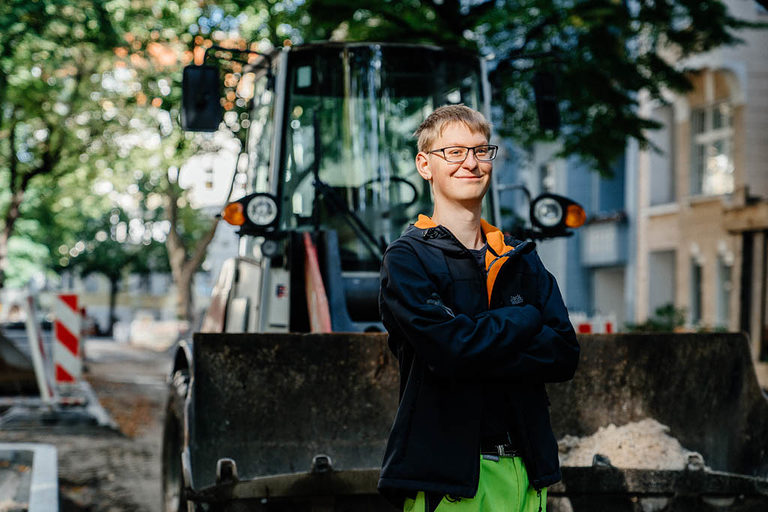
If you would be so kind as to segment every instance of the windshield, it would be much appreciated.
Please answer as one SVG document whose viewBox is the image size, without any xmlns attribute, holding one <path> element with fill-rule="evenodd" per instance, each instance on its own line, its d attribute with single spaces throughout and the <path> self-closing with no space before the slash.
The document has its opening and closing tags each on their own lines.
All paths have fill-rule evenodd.
<svg viewBox="0 0 768 512">
<path fill-rule="evenodd" d="M 482 86 L 479 61 L 475 58 L 433 48 L 368 45 L 364 46 L 319 46 L 290 52 L 283 161 L 281 167 L 282 229 L 291 230 L 306 226 L 337 230 L 343 270 L 377 270 L 380 262 L 370 238 L 381 247 L 396 238 L 419 213 L 430 214 L 432 210 L 429 184 L 420 177 L 415 169 L 416 141 L 413 134 L 423 119 L 438 106 L 450 103 L 463 103 L 475 109 L 482 109 Z M 363 234 L 344 209 L 354 211 L 370 235 Z M 320 190 L 314 184 L 316 174 L 326 186 Z M 314 201 L 321 190 L 325 198 Z"/>
</svg>

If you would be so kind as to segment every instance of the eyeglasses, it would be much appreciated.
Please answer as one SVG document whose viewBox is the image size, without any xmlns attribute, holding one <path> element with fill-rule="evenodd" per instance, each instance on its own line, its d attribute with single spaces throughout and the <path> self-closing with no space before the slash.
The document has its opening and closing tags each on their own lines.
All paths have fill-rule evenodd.
<svg viewBox="0 0 768 512">
<path fill-rule="evenodd" d="M 476 159 L 484 162 L 491 161 L 496 157 L 498 146 L 494 145 L 480 145 L 474 147 L 452 146 L 438 149 L 426 152 L 429 154 L 434 153 L 442 153 L 442 157 L 449 163 L 461 163 L 465 161 L 470 151 L 473 151 Z"/>
</svg>

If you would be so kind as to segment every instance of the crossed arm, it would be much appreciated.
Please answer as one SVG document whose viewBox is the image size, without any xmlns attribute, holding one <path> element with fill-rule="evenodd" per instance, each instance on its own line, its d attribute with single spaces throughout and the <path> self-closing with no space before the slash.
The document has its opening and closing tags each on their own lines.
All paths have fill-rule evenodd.
<svg viewBox="0 0 768 512">
<path fill-rule="evenodd" d="M 542 291 L 541 307 L 529 304 L 492 309 L 475 316 L 459 313 L 454 315 L 440 304 L 430 298 L 438 294 L 437 287 L 429 278 L 416 254 L 407 245 L 398 245 L 387 250 L 382 269 L 381 294 L 380 298 L 383 321 L 390 333 L 394 330 L 401 332 L 413 347 L 417 355 L 425 360 L 432 372 L 450 378 L 473 378 L 510 380 L 533 379 L 543 382 L 563 381 L 572 378 L 578 359 L 579 347 L 555 280 L 536 256 L 539 273 L 539 286 Z"/>
</svg>

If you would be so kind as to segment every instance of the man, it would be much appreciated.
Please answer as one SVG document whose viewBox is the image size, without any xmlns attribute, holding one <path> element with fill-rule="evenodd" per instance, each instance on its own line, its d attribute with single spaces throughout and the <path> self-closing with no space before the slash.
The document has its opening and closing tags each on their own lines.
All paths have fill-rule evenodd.
<svg viewBox="0 0 768 512">
<path fill-rule="evenodd" d="M 541 511 L 546 505 L 546 487 L 561 479 L 556 442 L 551 429 L 545 383 L 572 379 L 580 350 L 556 282 L 533 250 L 535 244 L 505 238 L 501 231 L 481 219 L 482 200 L 488 190 L 497 147 L 489 144 L 491 126 L 480 113 L 460 104 L 436 109 L 416 131 L 419 151 L 415 163 L 420 176 L 431 183 L 434 205 L 431 218 L 423 215 L 386 249 L 381 272 L 380 308 L 390 347 L 398 358 L 401 378 L 399 406 L 385 453 L 379 485 L 380 491 L 407 512 L 480 511 Z"/>
</svg>

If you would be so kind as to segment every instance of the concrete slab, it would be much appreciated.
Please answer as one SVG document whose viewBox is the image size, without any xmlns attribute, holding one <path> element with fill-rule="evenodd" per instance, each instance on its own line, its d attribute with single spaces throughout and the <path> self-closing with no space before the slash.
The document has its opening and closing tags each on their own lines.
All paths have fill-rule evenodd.
<svg viewBox="0 0 768 512">
<path fill-rule="evenodd" d="M 48 404 L 37 398 L 18 397 L 14 398 L 5 398 L 0 401 L 0 408 L 5 409 L 0 416 L 0 426 L 4 429 L 18 429 L 42 427 L 70 426 L 87 426 L 117 430 L 116 423 L 100 403 L 90 384 L 86 381 L 79 381 L 68 389 L 62 396 L 71 405 L 53 404 Z"/>
<path fill-rule="evenodd" d="M 56 448 L 52 445 L 32 443 L 0 443 L 0 497 L 7 500 L 19 509 L 31 512 L 55 512 L 59 511 L 57 464 L 57 457 Z"/>
</svg>

